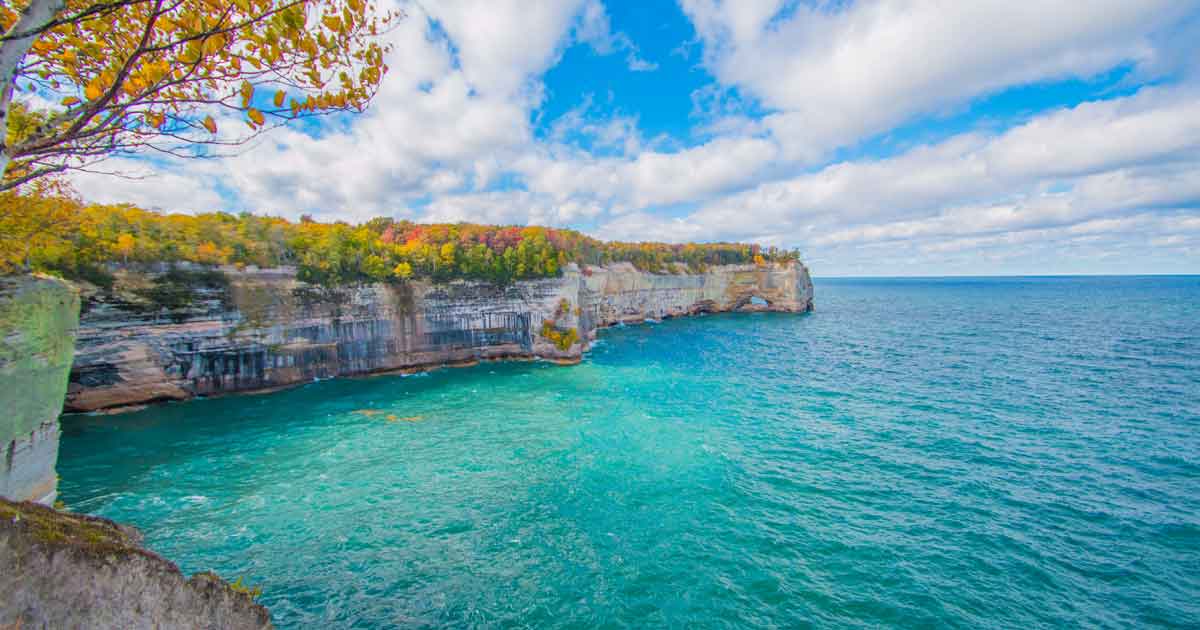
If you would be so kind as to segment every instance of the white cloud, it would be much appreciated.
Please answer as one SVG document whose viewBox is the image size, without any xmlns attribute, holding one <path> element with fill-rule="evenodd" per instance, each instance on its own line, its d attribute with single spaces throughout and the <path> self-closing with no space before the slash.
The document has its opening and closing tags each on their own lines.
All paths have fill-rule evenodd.
<svg viewBox="0 0 1200 630">
<path fill-rule="evenodd" d="M 597 216 L 603 210 L 599 205 L 572 199 L 557 201 L 547 196 L 523 191 L 495 191 L 491 192 L 440 196 L 425 208 L 422 217 L 426 220 L 436 222 L 470 221 L 504 225 L 509 224 L 522 224 L 557 225 Z"/>
<path fill-rule="evenodd" d="M 887 159 L 837 163 L 815 172 L 767 183 L 716 199 L 686 217 L 662 219 L 643 213 L 611 220 L 595 232 L 623 239 L 639 233 L 670 241 L 728 238 L 753 239 L 775 244 L 801 244 L 816 256 L 846 259 L 863 255 L 859 250 L 888 244 L 920 247 L 920 255 L 960 250 L 970 243 L 1016 243 L 1027 237 L 1056 238 L 1072 226 L 1154 211 L 1200 217 L 1200 95 L 1188 86 L 1170 89 L 1147 88 L 1134 95 L 1047 113 L 995 137 L 970 132 Z M 1111 223 L 1114 235 L 1123 228 Z"/>
<path fill-rule="evenodd" d="M 530 80 L 551 66 L 561 52 L 564 35 L 583 5 L 583 0 L 548 0 L 533 2 L 522 0 L 424 0 L 421 4 L 432 18 L 437 20 L 455 46 L 459 63 L 466 82 L 482 94 L 490 96 L 509 96 L 526 89 Z"/>
<path fill-rule="evenodd" d="M 1139 165 L 1195 157 L 1200 151 L 1200 95 L 1189 89 L 1163 90 L 1147 89 L 1134 96 L 1085 104 L 1041 116 L 992 139 L 979 133 L 964 134 L 884 160 L 838 163 L 807 175 L 766 183 L 710 204 L 692 216 L 714 233 L 737 234 L 745 230 L 745 216 L 782 226 L 810 226 L 826 217 L 845 224 L 922 214 L 951 205 L 982 202 L 1017 193 L 1035 192 L 1039 184 Z"/>
<path fill-rule="evenodd" d="M 774 112 L 765 121 L 792 159 L 817 160 L 829 150 L 884 131 L 918 114 L 944 111 L 981 94 L 1011 86 L 1071 77 L 1087 77 L 1126 62 L 1146 64 L 1155 61 L 1156 52 L 1148 36 L 1195 6 L 1194 2 L 1171 0 L 1119 0 L 1020 2 L 1009 0 L 977 0 L 962 2 L 865 0 L 844 6 L 795 4 L 779 0 L 681 0 L 706 45 L 707 64 L 724 84 L 740 86 Z"/>
<path fill-rule="evenodd" d="M 149 166 L 141 160 L 113 159 L 106 161 L 99 166 L 103 171 L 74 173 L 71 179 L 72 184 L 81 197 L 91 202 L 107 204 L 129 203 L 146 209 L 174 212 L 204 212 L 224 209 L 226 204 L 207 179 L 197 176 L 196 170 L 206 170 L 206 162 L 189 162 L 189 167 L 196 169 L 186 173 Z"/>
<path fill-rule="evenodd" d="M 403 4 L 408 15 L 389 36 L 395 45 L 385 82 L 369 112 L 311 134 L 297 128 L 279 130 L 233 159 L 169 164 L 117 160 L 113 170 L 156 171 L 152 178 L 130 181 L 83 174 L 74 180 L 86 198 L 177 210 L 247 209 L 283 215 L 355 220 L 384 215 L 426 220 L 586 226 L 597 236 L 630 240 L 751 240 L 779 246 L 801 245 L 819 273 L 895 273 L 990 269 L 1022 271 L 1025 264 L 1050 265 L 1057 246 L 1072 270 L 1138 246 L 1186 261 L 1200 262 L 1200 90 L 1186 75 L 1125 95 L 995 122 L 1014 126 L 1000 134 L 980 128 L 891 156 L 824 164 L 830 152 L 919 117 L 939 115 L 1004 87 L 1095 75 L 1126 63 L 1157 72 L 1186 65 L 1178 49 L 1162 49 L 1157 30 L 1200 5 L 1193 0 L 1098 0 L 1089 3 L 895 0 L 802 4 L 787 0 L 682 0 L 705 48 L 705 65 L 721 82 L 693 92 L 693 127 L 687 138 L 644 137 L 638 112 L 617 111 L 588 99 L 535 134 L 536 114 L 548 94 L 540 79 L 571 43 L 585 43 L 599 55 L 623 54 L 631 71 L 650 68 L 626 34 L 615 32 L 601 0 L 560 0 L 551 2 L 422 0 Z"/>
<path fill-rule="evenodd" d="M 750 137 L 721 137 L 696 147 L 671 153 L 652 150 L 643 151 L 630 158 L 598 158 L 563 147 L 554 147 L 515 163 L 515 168 L 524 175 L 528 188 L 561 199 L 577 195 L 614 204 L 614 211 L 682 203 L 736 188 L 766 168 L 777 155 L 777 146 L 769 140 Z"/>
<path fill-rule="evenodd" d="M 600 0 L 588 0 L 585 5 L 576 34 L 577 39 L 592 46 L 598 55 L 607 55 L 624 52 L 628 69 L 635 72 L 646 72 L 656 70 L 659 65 L 641 58 L 639 48 L 624 32 L 613 32 L 607 12 Z"/>
</svg>

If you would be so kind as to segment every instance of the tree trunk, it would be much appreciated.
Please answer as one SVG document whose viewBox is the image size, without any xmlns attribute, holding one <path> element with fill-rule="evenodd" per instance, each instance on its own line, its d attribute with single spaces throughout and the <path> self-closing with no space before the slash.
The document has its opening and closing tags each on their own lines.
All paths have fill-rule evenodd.
<svg viewBox="0 0 1200 630">
<path fill-rule="evenodd" d="M 20 14 L 17 20 L 5 34 L 6 37 L 16 35 L 27 34 L 26 36 L 3 40 L 0 44 L 0 179 L 2 179 L 12 157 L 6 144 L 8 121 L 15 83 L 16 73 L 21 61 L 34 42 L 41 35 L 38 31 L 52 20 L 65 6 L 66 0 L 30 0 L 29 4 Z"/>
</svg>

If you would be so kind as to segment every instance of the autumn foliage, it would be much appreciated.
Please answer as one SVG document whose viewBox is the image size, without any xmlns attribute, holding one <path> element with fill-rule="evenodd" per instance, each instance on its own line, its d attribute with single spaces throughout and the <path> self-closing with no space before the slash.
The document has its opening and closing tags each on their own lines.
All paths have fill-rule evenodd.
<svg viewBox="0 0 1200 630">
<path fill-rule="evenodd" d="M 301 279 L 325 286 L 425 278 L 440 281 L 475 279 L 504 284 L 517 280 L 560 276 L 565 264 L 602 265 L 626 260 L 642 270 L 658 273 L 700 272 L 711 265 L 796 260 L 798 252 L 733 243 L 681 244 L 604 242 L 575 231 L 541 227 L 495 226 L 468 224 L 421 224 L 378 217 L 359 225 L 306 221 L 292 222 L 281 218 L 246 214 L 213 213 L 194 215 L 157 213 L 126 205 L 88 205 L 71 198 L 38 198 L 0 192 L 0 205 L 22 203 L 20 215 L 0 213 L 0 233 L 16 232 L 18 220 L 35 233 L 36 246 L 31 250 L 21 242 L 0 240 L 0 262 L 11 271 L 26 266 L 74 278 L 98 279 L 114 264 L 172 262 L 266 267 L 295 266 Z M 39 232 L 36 227 L 43 224 L 53 226 Z"/>
<path fill-rule="evenodd" d="M 378 38 L 398 14 L 378 11 L 369 0 L 18 0 L 0 3 L 0 57 L 20 59 L 14 69 L 0 67 L 0 89 L 15 88 L 17 94 L 10 112 L 7 90 L 0 99 L 0 119 L 9 134 L 0 141 L 0 191 L 67 168 L 83 168 L 115 152 L 154 151 L 187 156 L 211 154 L 210 146 L 238 144 L 275 123 L 314 114 L 365 108 L 388 69 L 383 60 L 388 48 Z"/>
</svg>

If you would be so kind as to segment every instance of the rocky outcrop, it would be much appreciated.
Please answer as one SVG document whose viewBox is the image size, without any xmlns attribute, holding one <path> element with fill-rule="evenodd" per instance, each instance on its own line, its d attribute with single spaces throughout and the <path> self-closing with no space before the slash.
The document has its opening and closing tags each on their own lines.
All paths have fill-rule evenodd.
<svg viewBox="0 0 1200 630">
<path fill-rule="evenodd" d="M 806 311 L 812 309 L 812 285 L 806 267 L 798 263 L 783 265 L 726 265 L 702 273 L 649 274 L 628 264 L 582 268 L 570 264 L 560 278 L 516 282 L 506 288 L 479 282 L 380 284 L 333 290 L 299 282 L 290 270 L 225 270 L 216 277 L 195 271 L 121 273 L 117 292 L 89 294 L 82 321 L 66 406 L 70 411 L 90 411 L 208 395 L 267 389 L 334 376 L 417 370 L 503 358 L 537 358 L 577 363 L 600 327 L 614 324 L 708 312 L 739 310 Z"/>
<path fill-rule="evenodd" d="M 140 536 L 134 529 L 100 518 L 60 512 L 31 502 L 17 503 L 0 500 L 0 613 L 0 628 L 141 628 L 272 629 L 268 610 L 253 601 L 252 594 L 237 590 L 211 573 L 199 573 L 186 580 L 175 565 L 140 546 Z"/>
<path fill-rule="evenodd" d="M 55 500 L 57 481 L 55 467 L 58 449 L 58 416 L 61 411 L 73 354 L 73 346 L 79 311 L 79 297 L 74 289 L 63 281 L 37 276 L 0 277 L 0 449 L 0 496 L 21 500 L 33 500 L 48 504 Z"/>
</svg>

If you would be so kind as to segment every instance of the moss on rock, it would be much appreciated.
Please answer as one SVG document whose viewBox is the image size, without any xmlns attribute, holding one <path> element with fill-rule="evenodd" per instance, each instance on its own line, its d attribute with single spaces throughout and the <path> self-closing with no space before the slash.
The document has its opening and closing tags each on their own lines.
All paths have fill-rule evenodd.
<svg viewBox="0 0 1200 630">
<path fill-rule="evenodd" d="M 33 502 L 11 502 L 0 498 L 0 593 L 0 626 L 22 623 L 29 627 L 147 627 L 232 628 L 259 629 L 272 627 L 268 610 L 254 602 L 253 593 L 244 588 L 237 589 L 211 572 L 197 573 L 186 581 L 176 565 L 141 546 L 141 535 L 134 529 L 103 518 L 62 512 Z"/>
<path fill-rule="evenodd" d="M 0 410 L 0 444 L 6 444 L 18 438 L 27 438 L 37 426 L 57 418 L 62 409 L 73 355 L 73 349 L 79 314 L 79 297 L 73 287 L 63 281 L 43 276 L 0 277 Z"/>
</svg>

